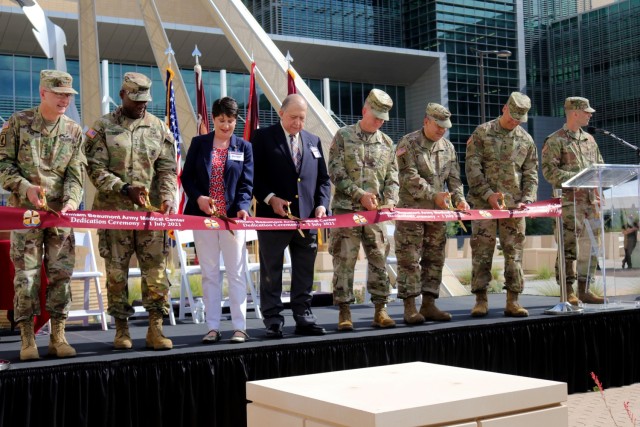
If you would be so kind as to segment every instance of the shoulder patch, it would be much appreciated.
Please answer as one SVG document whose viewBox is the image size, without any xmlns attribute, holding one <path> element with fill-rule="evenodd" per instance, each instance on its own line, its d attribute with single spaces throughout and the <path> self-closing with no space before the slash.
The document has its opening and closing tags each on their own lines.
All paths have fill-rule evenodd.
<svg viewBox="0 0 640 427">
<path fill-rule="evenodd" d="M 3 132 L 6 128 L 7 130 L 9 126 L 9 123 L 10 122 L 6 121 L 3 123 L 2 130 Z"/>
<path fill-rule="evenodd" d="M 406 147 L 404 146 L 400 147 L 396 150 L 396 156 L 398 157 L 404 155 L 407 151 Z"/>
<path fill-rule="evenodd" d="M 97 131 L 95 129 L 91 128 L 89 128 L 86 133 L 86 136 L 90 138 L 94 138 L 97 134 Z"/>
<path fill-rule="evenodd" d="M 468 139 L 466 144 L 469 145 L 473 140 L 473 136 L 470 136 Z"/>
</svg>

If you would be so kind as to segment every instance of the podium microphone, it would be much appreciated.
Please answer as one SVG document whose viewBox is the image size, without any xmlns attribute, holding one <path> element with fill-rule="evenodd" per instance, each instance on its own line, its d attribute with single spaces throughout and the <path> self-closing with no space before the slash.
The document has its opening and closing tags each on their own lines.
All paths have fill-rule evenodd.
<svg viewBox="0 0 640 427">
<path fill-rule="evenodd" d="M 606 130 L 598 128 L 592 126 L 588 126 L 586 131 L 592 135 L 594 135 L 597 133 L 601 133 L 605 135 L 613 135 L 612 133 Z"/>
<path fill-rule="evenodd" d="M 587 132 L 593 135 L 597 133 L 601 133 L 610 137 L 618 141 L 622 144 L 634 150 L 640 158 L 640 148 L 630 143 L 610 132 L 606 130 L 598 128 L 591 126 L 587 126 Z"/>
</svg>

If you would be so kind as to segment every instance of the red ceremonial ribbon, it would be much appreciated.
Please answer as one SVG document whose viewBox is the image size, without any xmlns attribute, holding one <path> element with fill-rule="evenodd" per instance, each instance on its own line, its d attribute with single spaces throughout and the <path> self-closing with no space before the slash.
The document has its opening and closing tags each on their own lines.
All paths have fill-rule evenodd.
<svg viewBox="0 0 640 427">
<path fill-rule="evenodd" d="M 561 217 L 561 206 L 559 198 L 530 204 L 523 210 L 479 210 L 457 211 L 421 209 L 397 208 L 393 210 L 365 211 L 318 218 L 312 218 L 296 221 L 285 218 L 280 219 L 270 218 L 250 217 L 246 220 L 234 218 L 234 222 L 227 221 L 222 218 L 173 214 L 165 215 L 155 212 L 133 211 L 70 211 L 58 217 L 48 212 L 20 208 L 0 207 L 0 230 L 15 230 L 33 228 L 67 227 L 105 229 L 156 230 L 286 230 L 353 227 L 395 220 L 402 221 L 425 221 L 434 222 L 447 221 L 500 219 L 526 217 Z"/>
</svg>

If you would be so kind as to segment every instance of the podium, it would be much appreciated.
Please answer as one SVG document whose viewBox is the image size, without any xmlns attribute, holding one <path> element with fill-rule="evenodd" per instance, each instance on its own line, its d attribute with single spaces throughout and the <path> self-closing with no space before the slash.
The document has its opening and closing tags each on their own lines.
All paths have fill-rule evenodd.
<svg viewBox="0 0 640 427">
<path fill-rule="evenodd" d="M 585 309 L 604 309 L 623 308 L 629 303 L 636 307 L 640 306 L 637 301 L 625 300 L 625 288 L 628 284 L 631 291 L 637 284 L 637 272 L 630 274 L 621 269 L 623 257 L 621 253 L 622 240 L 621 225 L 638 221 L 640 202 L 640 165 L 593 164 L 562 184 L 563 191 L 573 192 L 573 208 L 579 202 L 583 203 L 588 196 L 595 205 L 597 214 L 592 218 L 575 217 L 575 231 L 584 228 L 584 232 L 576 238 L 578 259 L 587 259 L 588 284 L 602 286 L 605 303 L 585 305 Z M 577 268 L 578 277 L 581 269 Z"/>
</svg>

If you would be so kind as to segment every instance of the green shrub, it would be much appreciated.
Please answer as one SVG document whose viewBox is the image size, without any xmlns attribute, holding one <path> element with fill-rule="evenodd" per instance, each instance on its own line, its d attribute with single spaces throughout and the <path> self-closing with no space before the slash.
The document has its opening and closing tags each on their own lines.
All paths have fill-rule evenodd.
<svg viewBox="0 0 640 427">
<path fill-rule="evenodd" d="M 535 280 L 548 280 L 554 278 L 555 278 L 555 269 L 552 269 L 547 266 L 541 266 L 536 272 L 535 276 L 534 277 Z"/>
</svg>

